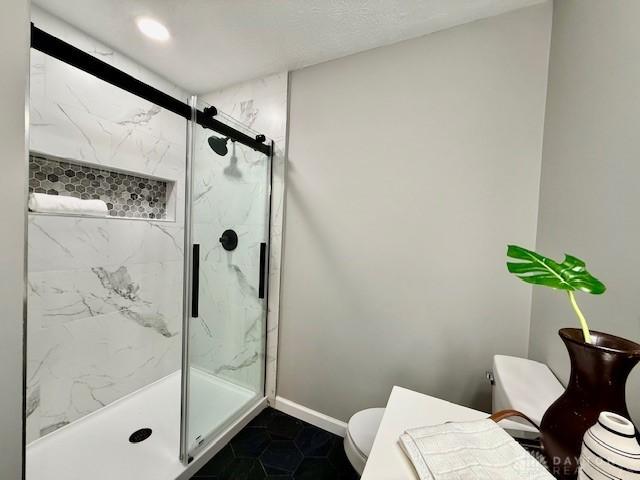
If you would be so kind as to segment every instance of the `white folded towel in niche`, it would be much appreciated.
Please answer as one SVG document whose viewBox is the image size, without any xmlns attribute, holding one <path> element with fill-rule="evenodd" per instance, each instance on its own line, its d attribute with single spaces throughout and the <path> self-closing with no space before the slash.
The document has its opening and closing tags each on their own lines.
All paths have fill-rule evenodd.
<svg viewBox="0 0 640 480">
<path fill-rule="evenodd" d="M 480 421 L 446 423 L 441 425 L 423 427 L 407 430 L 400 438 L 400 445 L 413 464 L 420 480 L 553 480 L 553 476 L 505 431 L 492 420 L 485 419 Z"/>
<path fill-rule="evenodd" d="M 45 213 L 58 213 L 82 215 L 104 216 L 108 216 L 108 208 L 104 201 L 97 199 L 85 200 L 67 196 L 52 195 L 39 193 L 31 193 L 29 196 L 28 207 L 30 211 Z"/>
</svg>

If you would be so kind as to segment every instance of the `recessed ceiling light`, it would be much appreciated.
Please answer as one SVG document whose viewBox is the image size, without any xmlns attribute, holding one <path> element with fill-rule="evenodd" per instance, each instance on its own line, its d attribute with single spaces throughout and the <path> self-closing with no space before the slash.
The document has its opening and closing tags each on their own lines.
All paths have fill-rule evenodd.
<svg viewBox="0 0 640 480">
<path fill-rule="evenodd" d="M 157 41 L 166 41 L 170 38 L 170 34 L 168 30 L 164 25 L 157 21 L 153 19 L 146 17 L 141 17 L 136 20 L 137 25 L 139 30 L 145 35 L 150 38 Z"/>
</svg>

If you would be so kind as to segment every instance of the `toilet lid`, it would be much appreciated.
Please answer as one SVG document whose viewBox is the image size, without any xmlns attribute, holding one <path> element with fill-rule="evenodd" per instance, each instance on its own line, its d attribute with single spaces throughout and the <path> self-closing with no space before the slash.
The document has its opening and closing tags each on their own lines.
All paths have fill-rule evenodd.
<svg viewBox="0 0 640 480">
<path fill-rule="evenodd" d="M 494 367 L 493 367 L 496 385 L 502 389 L 508 403 L 508 407 L 524 413 L 538 425 L 540 425 L 543 415 L 549 407 L 564 391 L 564 387 L 546 365 L 539 362 L 521 358 L 501 355 L 494 355 Z"/>
<path fill-rule="evenodd" d="M 348 432 L 354 444 L 361 454 L 368 458 L 370 453 L 380 424 L 385 410 L 384 408 L 371 408 L 356 413 L 348 422 Z"/>
</svg>

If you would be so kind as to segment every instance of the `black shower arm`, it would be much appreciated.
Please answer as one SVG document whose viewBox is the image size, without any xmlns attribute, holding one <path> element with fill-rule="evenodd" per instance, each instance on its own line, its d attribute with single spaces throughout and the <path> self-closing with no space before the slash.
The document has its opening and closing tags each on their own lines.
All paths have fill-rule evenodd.
<svg viewBox="0 0 640 480">
<path fill-rule="evenodd" d="M 189 120 L 194 120 L 203 127 L 214 131 L 271 157 L 271 144 L 265 144 L 266 137 L 260 134 L 252 137 L 214 118 L 218 111 L 213 106 L 202 110 L 195 110 L 195 119 L 193 118 L 192 108 L 187 104 L 145 83 L 107 63 L 40 29 L 31 23 L 31 47 L 94 76 L 97 78 L 181 116 Z"/>
</svg>

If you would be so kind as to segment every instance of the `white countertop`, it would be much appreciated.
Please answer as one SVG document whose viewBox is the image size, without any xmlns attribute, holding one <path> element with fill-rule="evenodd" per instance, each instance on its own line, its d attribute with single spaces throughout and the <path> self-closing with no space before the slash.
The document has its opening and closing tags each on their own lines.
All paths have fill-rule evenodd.
<svg viewBox="0 0 640 480">
<path fill-rule="evenodd" d="M 401 449 L 398 443 L 400 435 L 407 429 L 423 426 L 440 424 L 449 421 L 469 421 L 487 418 L 489 414 L 396 386 L 394 386 L 388 401 L 387 406 L 364 471 L 361 480 L 416 480 L 417 476 L 410 462 Z M 505 427 L 510 426 L 518 428 L 513 422 L 506 421 L 499 423 Z"/>
</svg>

